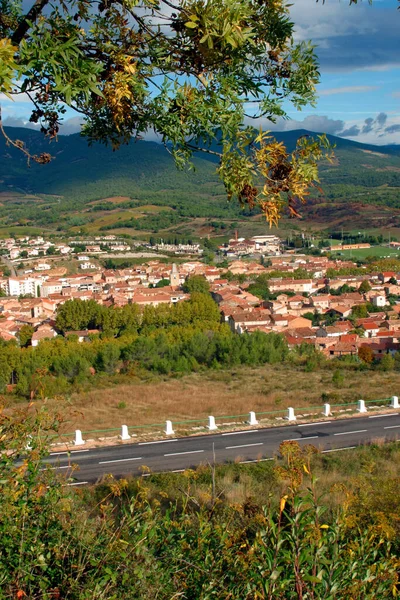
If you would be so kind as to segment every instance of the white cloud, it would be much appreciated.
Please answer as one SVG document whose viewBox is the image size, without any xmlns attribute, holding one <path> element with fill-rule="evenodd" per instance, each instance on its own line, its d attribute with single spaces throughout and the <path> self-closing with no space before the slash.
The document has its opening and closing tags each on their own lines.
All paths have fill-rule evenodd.
<svg viewBox="0 0 400 600">
<path fill-rule="evenodd" d="M 333 88 L 319 90 L 318 93 L 319 96 L 324 96 L 340 94 L 357 93 L 365 93 L 379 89 L 378 86 L 359 85 L 357 86 L 352 86 Z"/>
</svg>

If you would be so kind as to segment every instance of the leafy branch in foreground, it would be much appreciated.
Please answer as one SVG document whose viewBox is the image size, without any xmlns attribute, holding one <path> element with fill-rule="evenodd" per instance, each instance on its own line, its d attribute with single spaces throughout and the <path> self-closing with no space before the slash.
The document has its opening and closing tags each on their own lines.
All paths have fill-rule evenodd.
<svg viewBox="0 0 400 600">
<path fill-rule="evenodd" d="M 180 0 L 172 3 L 166 0 L 118 0 L 114 1 L 72 0 L 54 4 L 44 0 L 28 3 L 0 0 L 0 93 L 12 98 L 25 97 L 32 105 L 30 121 L 51 137 L 56 137 L 67 106 L 76 111 L 84 122 L 83 131 L 90 141 L 110 142 L 114 148 L 154 131 L 173 155 L 179 167 L 187 166 L 194 151 L 201 149 L 220 158 L 219 172 L 230 196 L 238 197 L 240 201 L 260 204 L 270 223 L 275 223 L 286 206 L 292 216 L 297 214 L 296 203 L 304 201 L 310 184 L 317 181 L 316 162 L 324 156 L 321 147 L 326 146 L 326 140 L 310 141 L 303 139 L 291 156 L 271 138 L 258 136 L 255 129 L 244 124 L 261 119 L 272 122 L 286 115 L 284 104 L 289 102 L 298 109 L 314 103 L 319 74 L 313 46 L 306 42 L 296 43 L 293 39 L 294 28 L 286 1 L 262 2 L 258 0 Z M 31 154 L 21 143 L 6 136 L 7 142 L 21 148 L 27 155 Z M 38 162 L 48 162 L 48 156 L 31 156 Z"/>
</svg>

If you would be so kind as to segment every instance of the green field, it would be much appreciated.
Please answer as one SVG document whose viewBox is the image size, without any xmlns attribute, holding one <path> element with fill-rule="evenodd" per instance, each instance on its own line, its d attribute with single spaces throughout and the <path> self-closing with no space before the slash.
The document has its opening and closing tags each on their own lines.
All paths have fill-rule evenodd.
<svg viewBox="0 0 400 600">
<path fill-rule="evenodd" d="M 369 256 L 374 256 L 379 258 L 392 257 L 399 257 L 399 250 L 383 246 L 372 246 L 372 247 L 363 249 L 345 250 L 337 251 L 332 253 L 335 258 L 342 257 L 352 259 L 364 259 Z"/>
</svg>

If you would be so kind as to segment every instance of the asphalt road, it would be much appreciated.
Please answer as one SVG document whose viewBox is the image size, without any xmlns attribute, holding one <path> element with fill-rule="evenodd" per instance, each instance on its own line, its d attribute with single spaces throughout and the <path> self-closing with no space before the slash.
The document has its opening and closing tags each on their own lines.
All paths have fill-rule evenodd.
<svg viewBox="0 0 400 600">
<path fill-rule="evenodd" d="M 297 441 L 301 444 L 312 444 L 325 453 L 352 448 L 376 440 L 392 441 L 400 439 L 400 411 L 387 414 L 364 416 L 349 419 L 325 421 L 307 424 L 292 424 L 280 427 L 257 429 L 180 438 L 174 438 L 151 442 L 127 443 L 116 446 L 88 449 L 80 447 L 70 452 L 54 452 L 45 460 L 46 468 L 53 468 L 71 478 L 73 486 L 96 482 L 106 474 L 112 474 L 117 477 L 144 474 L 142 466 L 146 466 L 153 472 L 171 471 L 175 472 L 213 462 L 220 463 L 232 461 L 251 462 L 263 459 L 271 459 L 277 451 L 281 442 L 288 440 Z M 71 464 L 78 465 L 78 470 L 71 472 Z"/>
</svg>

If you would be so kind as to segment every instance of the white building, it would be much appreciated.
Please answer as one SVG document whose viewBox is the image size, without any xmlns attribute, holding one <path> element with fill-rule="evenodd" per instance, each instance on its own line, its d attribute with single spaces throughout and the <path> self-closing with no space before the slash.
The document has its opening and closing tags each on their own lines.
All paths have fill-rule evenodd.
<svg viewBox="0 0 400 600">
<path fill-rule="evenodd" d="M 29 276 L 27 277 L 10 277 L 8 280 L 8 295 L 12 296 L 31 295 L 34 297 L 37 297 L 41 295 L 42 280 L 43 279 Z"/>
<path fill-rule="evenodd" d="M 259 253 L 279 253 L 281 244 L 280 238 L 274 235 L 265 235 L 263 236 L 253 236 L 251 239 L 252 242 L 255 242 L 255 251 Z"/>
<path fill-rule="evenodd" d="M 51 269 L 51 265 L 47 263 L 38 263 L 35 267 L 35 271 L 42 271 L 49 270 Z"/>
<path fill-rule="evenodd" d="M 386 306 L 386 296 L 383 294 L 378 294 L 373 296 L 370 298 L 374 307 L 382 307 Z"/>
</svg>

